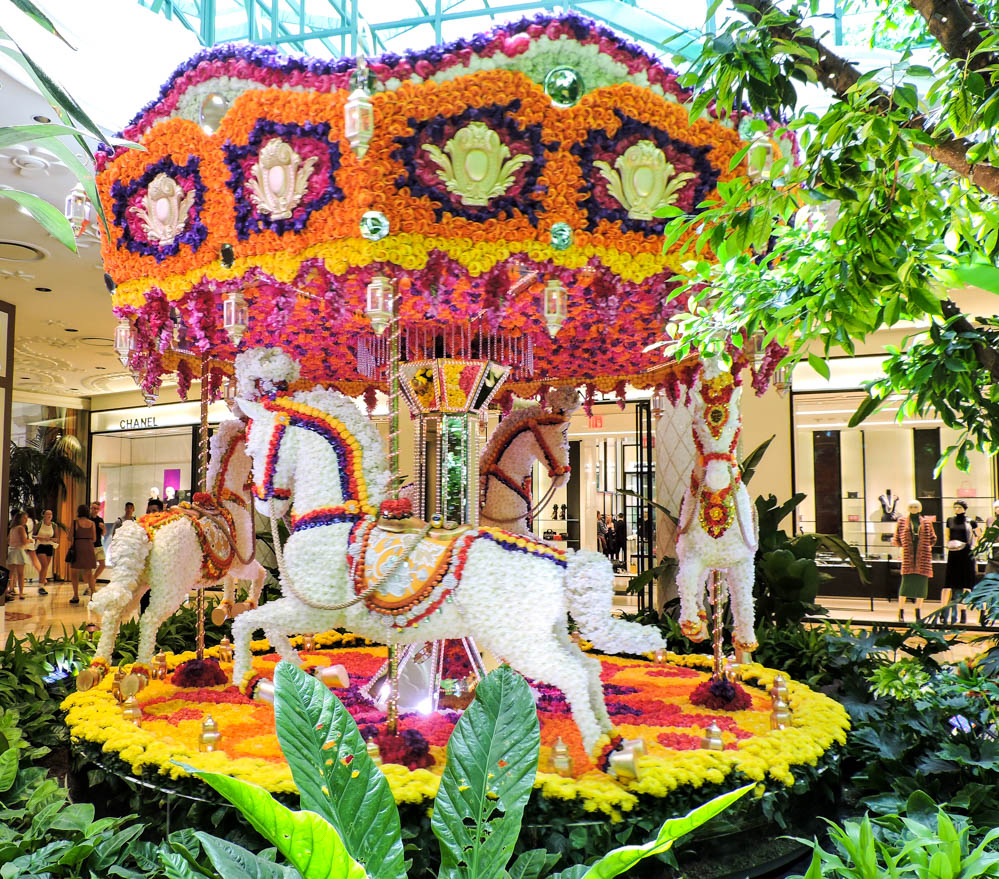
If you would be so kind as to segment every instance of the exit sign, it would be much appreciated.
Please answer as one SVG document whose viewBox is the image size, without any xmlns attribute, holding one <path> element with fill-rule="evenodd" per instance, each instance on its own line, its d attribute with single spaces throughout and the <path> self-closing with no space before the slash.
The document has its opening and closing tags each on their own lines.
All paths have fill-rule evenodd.
<svg viewBox="0 0 999 879">
<path fill-rule="evenodd" d="M 603 427 L 603 417 L 600 415 L 597 415 L 588 417 L 588 424 L 589 428 L 594 429 L 598 429 Z"/>
</svg>

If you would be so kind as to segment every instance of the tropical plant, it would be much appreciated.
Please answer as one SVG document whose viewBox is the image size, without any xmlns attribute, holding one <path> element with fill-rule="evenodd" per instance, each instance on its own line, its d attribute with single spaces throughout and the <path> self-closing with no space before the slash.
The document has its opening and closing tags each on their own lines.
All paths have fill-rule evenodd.
<svg viewBox="0 0 999 879">
<path fill-rule="evenodd" d="M 66 89 L 44 70 L 42 66 L 22 48 L 24 27 L 40 26 L 73 48 L 52 22 L 32 0 L 0 0 L 4 8 L 3 25 L 0 29 L 0 51 L 24 69 L 40 92 L 52 107 L 59 121 L 0 127 L 0 149 L 16 144 L 34 143 L 57 155 L 76 177 L 107 233 L 106 219 L 97 193 L 93 168 L 94 155 L 90 145 L 91 140 L 137 149 L 144 149 L 140 145 L 112 137 L 98 127 Z M 0 196 L 13 200 L 33 217 L 45 230 L 69 249 L 77 251 L 75 237 L 79 230 L 74 230 L 63 211 L 34 193 L 7 188 L 2 188 Z M 85 157 L 83 161 L 76 155 L 81 149 Z M 72 147 L 65 142 L 66 138 L 73 143 Z"/>
<path fill-rule="evenodd" d="M 9 469 L 9 505 L 11 510 L 34 508 L 40 512 L 45 508 L 54 508 L 67 494 L 67 480 L 84 479 L 86 474 L 79 464 L 80 443 L 75 437 L 61 435 L 45 448 L 34 445 L 21 446 L 11 443 Z"/>
<path fill-rule="evenodd" d="M 301 811 L 293 811 L 252 783 L 208 772 L 195 773 L 237 807 L 255 829 L 278 849 L 289 864 L 281 867 L 227 841 L 200 832 L 197 836 L 221 876 L 317 879 L 404 879 L 406 871 L 399 816 L 385 776 L 368 755 L 365 743 L 348 711 L 325 686 L 289 663 L 280 662 L 275 673 L 275 713 L 278 738 L 300 794 Z M 538 763 L 540 736 L 535 706 L 526 682 L 505 665 L 486 676 L 479 684 L 474 701 L 459 720 L 448 743 L 447 761 L 432 811 L 431 828 L 441 847 L 441 879 L 536 879 L 549 864 L 550 856 L 541 848 L 523 852 L 511 863 Z M 615 849 L 589 866 L 578 863 L 556 874 L 559 879 L 612 879 L 646 858 L 666 853 L 675 841 L 725 809 L 753 787 L 749 785 L 716 798 L 683 817 L 668 820 L 650 842 Z"/>
<path fill-rule="evenodd" d="M 999 11 L 994 3 L 975 0 L 889 0 L 878 4 L 871 40 L 889 38 L 898 60 L 880 69 L 863 70 L 860 47 L 851 61 L 851 47 L 831 46 L 812 26 L 815 4 L 801 0 L 744 0 L 721 26 L 686 35 L 698 54 L 680 80 L 697 91 L 690 108 L 695 119 L 711 104 L 723 115 L 734 110 L 750 144 L 733 158 L 733 165 L 748 156 L 752 175 L 724 183 L 689 216 L 667 207 L 666 245 L 683 241 L 689 249 L 689 282 L 673 292 L 692 297 L 690 318 L 678 322 L 675 351 L 720 350 L 728 339 L 740 348 L 773 342 L 787 351 L 771 350 L 787 366 L 805 358 L 820 374 L 829 374 L 824 358 L 836 350 L 852 355 L 858 342 L 881 328 L 917 324 L 916 332 L 899 348 L 889 348 L 884 379 L 876 382 L 855 421 L 880 408 L 889 393 L 902 393 L 901 416 L 933 411 L 960 436 L 946 452 L 965 467 L 969 448 L 994 449 L 999 441 L 999 327 L 993 317 L 973 318 L 943 291 L 972 284 L 996 290 L 994 264 L 999 245 L 999 144 L 994 131 L 999 119 Z M 801 107 L 798 85 L 821 86 L 829 103 L 822 111 Z M 740 117 L 746 104 L 756 118 Z"/>
<path fill-rule="evenodd" d="M 962 816 L 951 816 L 921 790 L 910 795 L 898 814 L 872 820 L 869 816 L 845 821 L 842 826 L 829 821 L 829 838 L 833 851 L 828 851 L 813 840 L 799 840 L 813 848 L 813 856 L 806 875 L 793 879 L 823 879 L 830 876 L 839 879 L 892 879 L 904 875 L 919 879 L 973 879 L 999 875 L 999 853 L 990 850 L 990 845 L 999 835 L 999 828 L 989 830 L 976 842 L 972 828 Z"/>
</svg>

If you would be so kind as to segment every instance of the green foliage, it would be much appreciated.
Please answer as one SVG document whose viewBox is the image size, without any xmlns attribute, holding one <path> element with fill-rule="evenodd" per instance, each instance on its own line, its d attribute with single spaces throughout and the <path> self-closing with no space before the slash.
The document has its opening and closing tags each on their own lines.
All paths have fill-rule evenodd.
<svg viewBox="0 0 999 879">
<path fill-rule="evenodd" d="M 351 716 L 323 683 L 288 663 L 281 663 L 276 670 L 275 720 L 278 739 L 300 794 L 302 808 L 314 812 L 330 823 L 372 879 L 396 879 L 405 875 L 399 817 L 386 777 L 367 755 L 364 743 Z"/>
<path fill-rule="evenodd" d="M 990 830 L 975 846 L 972 840 L 972 829 L 959 817 L 955 818 L 936 806 L 924 792 L 918 791 L 911 795 L 897 814 L 874 821 L 867 815 L 860 820 L 848 820 L 841 826 L 829 821 L 829 840 L 833 851 L 822 848 L 817 842 L 801 840 L 813 848 L 813 858 L 804 879 L 881 879 L 893 879 L 904 874 L 919 879 L 972 879 L 999 875 L 999 853 L 990 850 L 990 843 L 999 836 L 999 829 Z"/>
<path fill-rule="evenodd" d="M 80 465 L 80 446 L 75 437 L 61 436 L 41 448 L 11 444 L 9 451 L 9 505 L 11 511 L 33 507 L 40 513 L 43 509 L 54 506 L 65 497 L 67 490 L 66 480 L 83 480 L 86 475 Z"/>
<path fill-rule="evenodd" d="M 551 856 L 539 849 L 523 851 L 508 868 L 521 828 L 522 816 L 532 788 L 540 742 L 537 716 L 526 681 L 504 666 L 480 681 L 472 706 L 464 712 L 449 742 L 447 761 L 433 812 L 432 827 L 440 843 L 443 857 L 440 875 L 477 879 L 536 879 L 553 864 Z M 281 663 L 275 677 L 276 703 L 284 705 L 282 748 L 292 748 L 288 762 L 295 761 L 296 780 L 309 772 L 336 785 L 352 784 L 362 777 L 366 780 L 348 793 L 330 787 L 317 793 L 313 781 L 302 792 L 302 806 L 307 800 L 339 822 L 345 820 L 341 809 L 360 792 L 380 802 L 380 788 L 368 775 L 370 759 L 349 714 L 342 707 L 338 710 L 305 682 L 303 672 L 283 668 Z M 370 849 L 371 841 L 347 828 L 342 838 L 330 821 L 313 811 L 293 812 L 258 786 L 213 773 L 194 772 L 236 806 L 255 829 L 276 846 L 303 879 L 364 879 L 366 872 L 358 862 L 358 852 Z M 557 874 L 562 879 L 612 879 L 646 858 L 663 855 L 677 838 L 692 831 L 748 792 L 752 784 L 712 800 L 682 818 L 668 820 L 648 844 L 618 847 L 589 866 L 579 864 Z M 269 860 L 203 834 L 198 835 L 210 859 L 224 879 L 291 879 L 295 873 L 279 873 Z M 354 766 L 349 776 L 314 765 L 316 732 L 324 732 L 322 745 L 336 741 L 335 762 Z M 389 854 L 378 861 L 375 875 L 394 875 L 396 850 L 401 838 L 397 813 L 394 821 L 383 825 Z"/>
<path fill-rule="evenodd" d="M 867 414 L 891 391 L 903 394 L 900 418 L 933 411 L 960 434 L 948 453 L 962 467 L 971 448 L 996 448 L 999 362 L 995 355 L 998 328 L 992 319 L 970 319 L 940 292 L 970 282 L 961 267 L 994 264 L 999 248 L 999 211 L 995 180 L 979 175 L 980 164 L 999 166 L 999 143 L 993 135 L 999 114 L 996 68 L 998 14 L 994 3 L 970 5 L 971 24 L 949 43 L 939 40 L 922 16 L 947 23 L 949 16 L 935 5 L 892 0 L 878 7 L 876 32 L 901 54 L 889 69 L 862 71 L 841 58 L 849 48 L 828 46 L 807 23 L 808 3 L 779 8 L 768 0 L 746 0 L 716 33 L 699 33 L 699 53 L 680 80 L 699 93 L 690 104 L 695 119 L 713 102 L 722 115 L 747 104 L 754 112 L 787 122 L 771 127 L 761 118 L 737 120 L 746 139 L 761 138 L 734 156 L 733 166 L 745 158 L 757 176 L 729 181 L 687 215 L 672 215 L 665 228 L 665 247 L 684 241 L 691 263 L 688 284 L 673 292 L 693 299 L 689 317 L 679 321 L 673 353 L 719 349 L 728 338 L 741 347 L 750 337 L 787 346 L 786 366 L 805 359 L 822 375 L 830 353 L 854 354 L 857 343 L 878 330 L 908 321 L 930 323 L 888 354 L 884 379 L 874 384 Z M 820 113 L 798 107 L 796 83 L 825 87 L 831 101 Z M 933 68 L 914 63 L 913 50 L 929 46 Z M 766 140 L 778 141 L 781 153 L 768 162 Z M 791 137 L 800 145 L 797 160 L 791 157 Z"/>
</svg>

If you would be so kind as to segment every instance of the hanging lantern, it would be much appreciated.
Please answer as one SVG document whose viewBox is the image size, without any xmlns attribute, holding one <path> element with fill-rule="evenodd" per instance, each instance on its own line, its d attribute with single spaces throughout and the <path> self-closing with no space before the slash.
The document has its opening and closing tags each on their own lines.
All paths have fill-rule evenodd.
<svg viewBox="0 0 999 879">
<path fill-rule="evenodd" d="M 792 386 L 791 371 L 790 367 L 782 367 L 776 371 L 773 384 L 775 389 L 780 396 L 785 396 Z"/>
<path fill-rule="evenodd" d="M 392 319 L 393 293 L 392 281 L 384 275 L 375 275 L 367 287 L 367 303 L 365 312 L 370 321 L 376 335 L 381 335 Z"/>
<path fill-rule="evenodd" d="M 114 344 L 114 348 L 123 366 L 127 366 L 131 351 L 134 349 L 136 341 L 135 331 L 130 321 L 127 317 L 121 317 L 115 331 Z"/>
<path fill-rule="evenodd" d="M 368 87 L 369 77 L 368 67 L 364 58 L 359 56 L 355 76 L 355 87 L 349 96 L 344 106 L 344 133 L 352 150 L 358 158 L 363 158 L 374 133 L 374 120 L 372 100 Z"/>
<path fill-rule="evenodd" d="M 78 183 L 70 192 L 66 199 L 64 212 L 75 236 L 79 236 L 90 221 L 92 206 L 82 185 Z"/>
<path fill-rule="evenodd" d="M 665 393 L 661 392 L 657 392 L 652 396 L 650 405 L 651 409 L 651 415 L 654 422 L 657 422 L 663 415 L 668 404 L 668 399 Z"/>
<path fill-rule="evenodd" d="M 547 282 L 544 293 L 544 315 L 549 334 L 554 338 L 560 330 L 567 316 L 567 292 L 559 279 L 552 279 Z"/>
<path fill-rule="evenodd" d="M 239 290 L 231 290 L 223 296 L 223 326 L 227 333 L 232 344 L 238 346 L 247 327 L 248 314 L 246 301 L 242 294 Z"/>
</svg>

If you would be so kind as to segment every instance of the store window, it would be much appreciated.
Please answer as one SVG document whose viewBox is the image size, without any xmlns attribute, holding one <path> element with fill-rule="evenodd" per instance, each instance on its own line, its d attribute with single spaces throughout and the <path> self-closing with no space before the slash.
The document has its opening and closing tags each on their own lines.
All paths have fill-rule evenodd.
<svg viewBox="0 0 999 879">
<path fill-rule="evenodd" d="M 158 429 L 145 429 L 92 435 L 91 496 L 101 504 L 103 517 L 112 519 L 123 514 L 125 502 L 135 503 L 137 515 L 144 513 L 149 498 L 160 498 L 168 506 L 190 499 L 192 487 L 192 462 L 194 458 L 194 429 L 191 425 Z"/>
<path fill-rule="evenodd" d="M 989 516 L 996 493 L 995 459 L 983 453 L 971 453 L 969 471 L 962 472 L 949 462 L 937 473 L 936 466 L 944 450 L 955 442 L 959 433 L 932 416 L 895 421 L 902 398 L 891 399 L 883 410 L 853 429 L 847 424 L 865 395 L 858 391 L 794 393 L 792 402 L 795 434 L 795 489 L 807 496 L 798 508 L 796 526 L 800 530 L 837 534 L 872 558 L 898 557 L 898 550 L 890 545 L 897 517 L 904 516 L 910 499 L 918 499 L 925 515 L 935 517 L 938 555 L 943 549 L 943 524 L 952 514 L 953 503 L 959 499 L 968 505 L 968 517 L 983 521 Z"/>
</svg>

